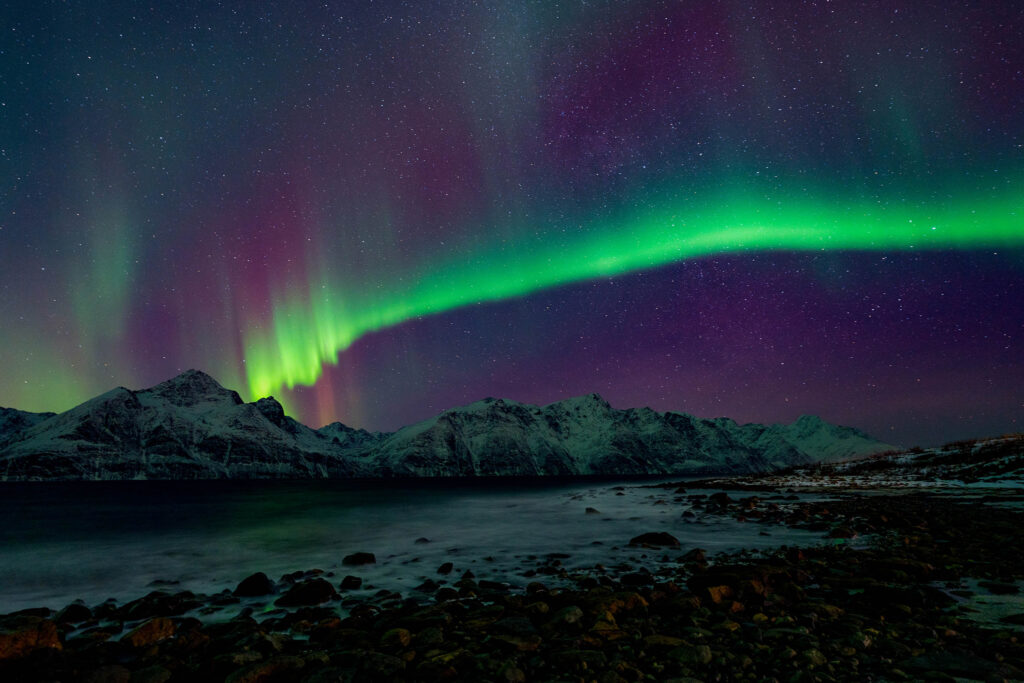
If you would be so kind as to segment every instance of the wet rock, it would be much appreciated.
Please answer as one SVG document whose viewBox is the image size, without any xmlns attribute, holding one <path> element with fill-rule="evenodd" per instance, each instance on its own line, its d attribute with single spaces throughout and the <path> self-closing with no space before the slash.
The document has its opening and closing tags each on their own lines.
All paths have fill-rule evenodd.
<svg viewBox="0 0 1024 683">
<path fill-rule="evenodd" d="M 526 615 L 534 618 L 546 615 L 550 612 L 550 607 L 546 602 L 540 601 L 532 602 L 524 606 L 523 610 Z"/>
<path fill-rule="evenodd" d="M 735 502 L 730 496 L 724 492 L 719 492 L 708 496 L 708 502 L 721 507 L 725 507 L 729 504 Z"/>
<path fill-rule="evenodd" d="M 93 671 L 84 679 L 86 683 L 130 683 L 132 676 L 131 671 L 123 665 L 110 665 L 102 666 Z"/>
<path fill-rule="evenodd" d="M 380 643 L 382 647 L 389 649 L 396 649 L 408 647 L 412 639 L 410 632 L 406 629 L 402 628 L 394 628 L 387 631 L 381 636 Z"/>
<path fill-rule="evenodd" d="M 491 630 L 495 633 L 499 633 L 511 635 L 518 635 L 522 636 L 535 634 L 537 631 L 530 619 L 522 616 L 510 616 L 498 620 L 491 626 Z"/>
<path fill-rule="evenodd" d="M 680 547 L 680 542 L 673 536 L 665 532 L 648 532 L 632 538 L 629 542 L 629 546 L 638 546 L 673 547 Z"/>
<path fill-rule="evenodd" d="M 413 542 L 416 544 L 427 544 L 431 542 L 432 541 L 428 538 L 424 537 L 419 537 Z"/>
<path fill-rule="evenodd" d="M 440 627 L 427 627 L 413 636 L 412 644 L 416 647 L 421 648 L 430 648 L 442 644 L 445 640 L 444 633 Z"/>
<path fill-rule="evenodd" d="M 512 662 L 507 662 L 498 670 L 498 681 L 505 683 L 525 683 L 527 679 L 525 673 Z"/>
<path fill-rule="evenodd" d="M 342 564 L 348 566 L 358 566 L 377 563 L 374 553 L 364 552 L 358 552 L 345 556 L 342 561 Z"/>
<path fill-rule="evenodd" d="M 158 617 L 149 620 L 135 628 L 123 637 L 121 641 L 135 648 L 142 648 L 172 637 L 175 633 L 176 627 L 170 619 L 163 617 Z"/>
<path fill-rule="evenodd" d="M 34 616 L 23 616 L 15 615 L 0 618 L 0 660 L 4 660 L 22 657 L 34 651 L 45 649 L 62 650 L 55 621 Z"/>
<path fill-rule="evenodd" d="M 92 610 L 84 604 L 75 602 L 67 606 L 59 612 L 54 619 L 57 623 L 67 624 L 84 622 L 92 618 Z"/>
<path fill-rule="evenodd" d="M 415 587 L 414 590 L 426 593 L 434 593 L 439 588 L 439 584 L 435 581 L 431 579 L 427 579 L 422 583 Z"/>
<path fill-rule="evenodd" d="M 570 626 L 579 626 L 584 617 L 584 613 L 578 606 L 568 606 L 555 613 L 548 623 L 548 628 L 561 629 Z"/>
<path fill-rule="evenodd" d="M 682 647 L 687 647 L 690 645 L 684 639 L 672 636 L 660 634 L 654 634 L 644 638 L 644 643 L 647 647 L 657 649 L 672 649 Z"/>
<path fill-rule="evenodd" d="M 736 587 L 737 582 L 734 577 L 713 575 L 711 576 L 694 576 L 688 581 L 687 586 L 700 598 L 715 604 L 719 604 L 736 596 Z"/>
<path fill-rule="evenodd" d="M 445 562 L 437 568 L 437 573 L 440 574 L 445 575 L 449 574 L 453 571 L 454 567 L 452 562 Z"/>
<path fill-rule="evenodd" d="M 225 683 L 263 683 L 289 673 L 302 670 L 306 664 L 302 658 L 293 656 L 278 656 L 262 661 L 256 662 L 235 671 L 225 679 Z"/>
<path fill-rule="evenodd" d="M 435 598 L 438 602 L 442 602 L 450 600 L 454 600 L 459 598 L 459 591 L 451 587 L 442 587 L 435 593 Z"/>
<path fill-rule="evenodd" d="M 595 508 L 591 507 L 586 507 L 585 512 L 585 514 L 592 515 L 602 514 L 600 512 L 600 511 Z"/>
<path fill-rule="evenodd" d="M 405 670 L 406 662 L 399 657 L 375 652 L 368 652 L 361 655 L 358 669 L 371 680 L 388 680 Z"/>
<path fill-rule="evenodd" d="M 360 588 L 363 582 L 362 578 L 351 575 L 347 575 L 342 580 L 339 587 L 343 590 L 355 590 Z"/>
<path fill-rule="evenodd" d="M 694 548 L 683 555 L 680 559 L 685 562 L 703 563 L 706 562 L 706 550 L 699 548 Z"/>
<path fill-rule="evenodd" d="M 538 650 L 543 642 L 542 637 L 537 634 L 516 635 L 512 634 L 496 634 L 492 636 L 492 640 L 501 645 L 508 651 L 521 652 L 534 652 Z"/>
<path fill-rule="evenodd" d="M 687 666 L 701 666 L 709 664 L 713 658 L 713 653 L 708 645 L 697 645 L 678 648 L 671 651 L 668 655 L 672 658 Z"/>
<path fill-rule="evenodd" d="M 274 604 L 281 607 L 308 606 L 320 604 L 340 598 L 333 587 L 327 580 L 319 578 L 302 581 L 294 585 L 282 596 L 276 600 Z"/>
<path fill-rule="evenodd" d="M 173 675 L 171 671 L 164 667 L 159 665 L 155 665 L 135 671 L 131 677 L 131 683 L 167 683 Z"/>
<path fill-rule="evenodd" d="M 263 572 L 257 572 L 242 580 L 234 590 L 233 595 L 241 597 L 254 597 L 268 595 L 274 592 L 275 586 L 274 582 Z"/>
<path fill-rule="evenodd" d="M 829 662 L 826 656 L 818 650 L 812 648 L 803 652 L 801 656 L 806 664 L 812 667 L 820 667 L 824 666 Z"/>
<path fill-rule="evenodd" d="M 565 650 L 554 654 L 553 659 L 558 666 L 569 671 L 581 669 L 594 670 L 604 666 L 607 662 L 607 657 L 602 651 L 596 650 Z"/>
<path fill-rule="evenodd" d="M 634 572 L 632 573 L 623 574 L 620 579 L 623 586 L 634 586 L 632 587 L 651 585 L 654 583 L 654 578 L 651 574 L 642 572 Z"/>
<path fill-rule="evenodd" d="M 204 606 L 204 602 L 188 591 L 183 591 L 172 595 L 162 591 L 153 591 L 142 598 L 129 602 L 116 611 L 118 615 L 122 620 L 131 621 L 161 616 L 167 617 L 181 615 L 194 609 L 198 609 Z"/>
</svg>

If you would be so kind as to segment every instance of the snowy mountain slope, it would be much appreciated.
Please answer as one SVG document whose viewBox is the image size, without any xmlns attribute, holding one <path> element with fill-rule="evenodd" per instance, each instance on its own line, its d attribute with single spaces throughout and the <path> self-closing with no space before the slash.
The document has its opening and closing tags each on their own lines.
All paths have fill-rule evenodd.
<svg viewBox="0 0 1024 683">
<path fill-rule="evenodd" d="M 360 457 L 362 468 L 379 476 L 433 476 L 708 473 L 757 472 L 840 457 L 880 452 L 891 448 L 853 429 L 831 425 L 816 418 L 802 418 L 792 425 L 739 425 L 728 419 L 707 420 L 677 413 L 658 413 L 648 408 L 615 410 L 596 393 L 540 407 L 499 399 L 488 399 L 445 412 L 434 418 L 399 430 Z"/>
<path fill-rule="evenodd" d="M 351 473 L 334 451 L 329 439 L 285 416 L 279 403 L 270 398 L 247 404 L 203 372 L 190 371 L 142 392 L 119 387 L 18 433 L 0 452 L 0 477 L 7 479 L 195 479 L 199 478 L 344 476 Z"/>
<path fill-rule="evenodd" d="M 348 448 L 374 445 L 390 436 L 390 433 L 370 432 L 364 429 L 353 428 L 336 421 L 322 427 L 316 431 L 323 436 L 329 438 L 339 447 Z"/>
<path fill-rule="evenodd" d="M 55 415 L 55 413 L 35 413 L 0 407 L 0 446 L 13 439 L 15 435 Z"/>
<path fill-rule="evenodd" d="M 876 440 L 857 429 L 829 424 L 817 416 L 803 415 L 790 425 L 777 424 L 769 425 L 748 424 L 740 427 L 740 434 L 744 442 L 765 455 L 774 467 L 786 467 L 792 465 L 816 462 L 831 462 L 867 456 L 884 451 L 896 449 L 895 446 L 881 444 Z M 795 452 L 805 454 L 808 458 L 801 462 Z"/>
<path fill-rule="evenodd" d="M 747 473 L 892 449 L 855 430 L 804 417 L 791 425 L 739 425 L 726 418 L 708 420 L 677 413 L 658 413 L 648 408 L 617 410 L 596 394 L 569 399 L 541 407 L 500 399 L 485 399 L 390 433 L 372 433 L 335 422 L 315 431 L 287 416 L 279 402 L 268 397 L 249 404 L 204 373 L 192 370 L 147 390 L 133 391 L 119 387 L 58 415 L 35 415 L 8 411 L 1 414 L 10 424 L 22 420 L 0 445 L 0 479 L 155 479 L 469 476 L 507 476 Z"/>
</svg>

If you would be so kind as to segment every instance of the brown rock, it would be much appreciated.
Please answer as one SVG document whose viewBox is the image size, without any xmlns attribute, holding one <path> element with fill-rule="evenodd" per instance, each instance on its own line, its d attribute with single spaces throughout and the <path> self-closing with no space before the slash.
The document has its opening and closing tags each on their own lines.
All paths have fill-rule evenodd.
<svg viewBox="0 0 1024 683">
<path fill-rule="evenodd" d="M 701 548 L 694 548 L 682 556 L 681 560 L 688 562 L 702 563 L 706 562 L 706 551 Z"/>
<path fill-rule="evenodd" d="M 559 628 L 567 626 L 578 625 L 582 621 L 584 614 L 582 610 L 576 606 L 570 606 L 562 609 L 557 612 L 548 623 L 549 627 Z"/>
<path fill-rule="evenodd" d="M 393 649 L 408 647 L 411 641 L 411 634 L 407 629 L 401 628 L 394 628 L 385 632 L 380 639 L 381 646 L 386 648 Z"/>
<path fill-rule="evenodd" d="M 170 619 L 163 617 L 157 617 L 145 622 L 124 636 L 121 641 L 136 648 L 145 647 L 174 636 L 175 631 L 175 625 Z"/>
<path fill-rule="evenodd" d="M 652 648 L 672 649 L 682 647 L 687 647 L 689 644 L 684 640 L 677 637 L 659 634 L 654 634 L 644 638 L 645 645 Z"/>
<path fill-rule="evenodd" d="M 821 667 L 828 663 L 827 659 L 818 649 L 810 649 L 803 652 L 802 656 L 807 664 L 813 667 Z"/>
<path fill-rule="evenodd" d="M 254 663 L 237 670 L 225 679 L 225 683 L 262 683 L 282 674 L 301 670 L 306 665 L 302 658 L 291 656 L 279 656 L 267 660 Z"/>
<path fill-rule="evenodd" d="M 525 673 L 521 670 L 512 662 L 508 662 L 498 671 L 498 680 L 507 683 L 526 683 L 526 678 Z"/>
<path fill-rule="evenodd" d="M 0 660 L 18 658 L 36 650 L 49 648 L 58 650 L 62 648 L 55 622 L 35 616 L 12 616 L 0 620 Z"/>
<path fill-rule="evenodd" d="M 491 637 L 494 641 L 501 643 L 516 651 L 523 652 L 529 652 L 536 651 L 540 646 L 543 641 L 539 635 L 533 634 L 522 635 L 504 634 L 498 634 Z"/>
<path fill-rule="evenodd" d="M 719 585 L 717 586 L 708 586 L 705 590 L 707 596 L 713 603 L 718 604 L 727 599 L 731 598 L 734 594 L 732 587 L 727 585 Z"/>
</svg>

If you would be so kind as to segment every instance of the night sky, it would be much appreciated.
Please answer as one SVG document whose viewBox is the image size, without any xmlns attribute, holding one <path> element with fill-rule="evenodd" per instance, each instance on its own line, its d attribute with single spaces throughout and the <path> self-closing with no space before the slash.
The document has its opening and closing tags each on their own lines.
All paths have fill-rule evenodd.
<svg viewBox="0 0 1024 683">
<path fill-rule="evenodd" d="M 642 406 L 758 422 L 790 421 L 809 412 L 905 446 L 1024 430 L 1024 4 L 1000 1 L 826 2 L 488 2 L 154 3 L 13 1 L 0 12 L 0 406 L 60 411 L 117 385 L 144 388 L 196 366 L 251 400 L 272 393 L 300 420 L 389 430 L 489 395 L 542 404 L 596 390 L 618 408 Z"/>
</svg>

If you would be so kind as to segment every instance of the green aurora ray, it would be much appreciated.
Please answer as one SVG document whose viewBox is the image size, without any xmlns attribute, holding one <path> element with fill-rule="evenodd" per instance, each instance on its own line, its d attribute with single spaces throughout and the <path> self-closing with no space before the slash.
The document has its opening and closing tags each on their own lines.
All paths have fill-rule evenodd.
<svg viewBox="0 0 1024 683">
<path fill-rule="evenodd" d="M 624 274 L 720 253 L 768 251 L 909 250 L 1004 248 L 1024 245 L 1024 184 L 1002 180 L 1009 191 L 976 192 L 941 201 L 819 199 L 802 197 L 777 200 L 750 190 L 722 193 L 698 204 L 695 200 L 669 202 L 641 211 L 606 216 L 571 232 L 547 233 L 516 232 L 529 235 L 517 243 L 456 255 L 398 283 L 364 288 L 339 287 L 329 273 L 320 273 L 306 289 L 275 302 L 270 325 L 249 327 L 243 336 L 248 387 L 254 397 L 267 396 L 285 387 L 313 386 L 327 365 L 337 363 L 338 355 L 365 335 L 423 316 L 433 315 L 478 303 L 500 301 L 575 282 Z"/>
</svg>

